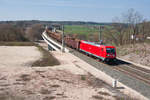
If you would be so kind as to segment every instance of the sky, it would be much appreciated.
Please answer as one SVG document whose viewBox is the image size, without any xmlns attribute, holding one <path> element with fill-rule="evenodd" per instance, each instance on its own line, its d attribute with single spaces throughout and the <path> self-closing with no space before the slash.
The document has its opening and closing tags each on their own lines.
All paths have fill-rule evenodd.
<svg viewBox="0 0 150 100">
<path fill-rule="evenodd" d="M 150 20 L 150 0 L 0 0 L 0 21 L 22 20 L 34 20 L 53 21 L 83 21 L 102 22 L 112 22 L 112 20 L 114 17 L 118 17 L 123 13 L 127 12 L 128 9 L 132 8 L 137 11 L 144 16 L 145 19 Z"/>
</svg>

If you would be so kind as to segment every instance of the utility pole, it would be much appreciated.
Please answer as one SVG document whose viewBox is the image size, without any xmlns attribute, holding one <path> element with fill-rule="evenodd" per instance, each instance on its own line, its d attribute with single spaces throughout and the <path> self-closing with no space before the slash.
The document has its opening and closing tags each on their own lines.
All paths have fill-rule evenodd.
<svg viewBox="0 0 150 100">
<path fill-rule="evenodd" d="M 101 26 L 99 26 L 99 42 L 101 42 Z"/>
<path fill-rule="evenodd" d="M 64 52 L 64 25 L 62 25 L 62 52 Z"/>
<path fill-rule="evenodd" d="M 45 27 L 45 30 L 49 29 L 48 28 L 47 24 Z"/>
</svg>

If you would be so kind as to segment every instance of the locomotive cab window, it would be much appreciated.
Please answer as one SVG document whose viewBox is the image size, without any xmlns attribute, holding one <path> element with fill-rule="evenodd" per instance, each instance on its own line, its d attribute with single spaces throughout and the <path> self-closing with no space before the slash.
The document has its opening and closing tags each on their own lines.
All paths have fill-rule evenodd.
<svg viewBox="0 0 150 100">
<path fill-rule="evenodd" d="M 115 48 L 106 48 L 106 52 L 109 53 L 115 53 Z"/>
</svg>

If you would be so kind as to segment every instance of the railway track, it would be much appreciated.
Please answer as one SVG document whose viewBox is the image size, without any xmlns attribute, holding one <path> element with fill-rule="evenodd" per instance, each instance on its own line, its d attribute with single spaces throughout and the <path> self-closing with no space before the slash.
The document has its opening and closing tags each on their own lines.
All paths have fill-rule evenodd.
<svg viewBox="0 0 150 100">
<path fill-rule="evenodd" d="M 118 71 L 123 73 L 127 75 L 135 78 L 148 84 L 149 86 L 150 84 L 150 70 L 148 70 L 144 68 L 139 67 L 131 64 L 127 62 L 122 61 L 118 59 L 117 60 L 116 64 L 107 64 L 100 61 L 92 57 L 85 55 L 86 56 L 90 59 L 92 59 L 96 61 L 96 62 L 109 67 L 116 71 Z M 71 50 L 71 54 L 72 53 L 75 55 L 77 54 L 76 53 L 79 53 L 81 52 L 75 51 L 74 49 L 68 48 Z M 74 53 L 72 52 L 77 52 Z M 82 53 L 81 56 L 83 55 Z"/>
<path fill-rule="evenodd" d="M 113 69 L 124 73 L 127 75 L 134 77 L 150 85 L 150 70 L 147 70 L 143 68 L 139 68 L 138 66 L 132 65 L 121 65 L 113 67 Z"/>
</svg>

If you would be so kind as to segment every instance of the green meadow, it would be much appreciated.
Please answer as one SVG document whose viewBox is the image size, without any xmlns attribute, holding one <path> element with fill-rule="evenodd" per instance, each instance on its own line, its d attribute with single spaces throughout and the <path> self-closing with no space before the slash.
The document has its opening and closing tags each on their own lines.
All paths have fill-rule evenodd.
<svg viewBox="0 0 150 100">
<path fill-rule="evenodd" d="M 95 34 L 99 32 L 99 30 L 91 26 L 87 26 L 83 25 L 85 26 L 81 25 L 65 25 L 64 27 L 65 29 L 64 30 L 66 34 L 77 34 L 84 35 Z"/>
</svg>

